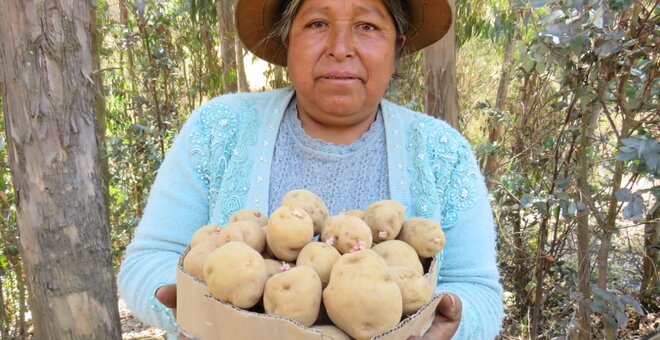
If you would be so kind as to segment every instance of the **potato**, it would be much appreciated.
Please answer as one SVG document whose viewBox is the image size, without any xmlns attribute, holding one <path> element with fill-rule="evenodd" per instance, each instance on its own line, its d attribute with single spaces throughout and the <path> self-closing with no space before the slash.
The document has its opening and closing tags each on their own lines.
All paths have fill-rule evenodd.
<svg viewBox="0 0 660 340">
<path fill-rule="evenodd" d="M 265 261 L 258 252 L 243 242 L 232 241 L 216 249 L 210 253 L 204 265 L 204 277 L 210 293 L 217 299 L 224 302 L 228 302 L 237 307 L 247 309 L 257 304 L 262 297 L 267 278 L 267 273 Z"/>
<path fill-rule="evenodd" d="M 355 339 L 368 339 L 397 325 L 402 315 L 402 299 L 401 290 L 393 279 L 388 266 L 385 262 L 377 253 L 370 249 L 344 254 L 336 263 L 332 270 L 329 283 L 323 292 L 323 301 L 329 316 L 333 323 Z"/>
<path fill-rule="evenodd" d="M 222 228 L 218 225 L 212 224 L 207 224 L 207 225 L 200 227 L 193 235 L 189 243 L 191 248 L 200 243 L 206 240 L 213 235 L 217 236 L 220 232 Z"/>
<path fill-rule="evenodd" d="M 237 241 L 244 242 L 245 240 L 242 232 L 240 228 L 236 227 L 229 227 L 229 226 L 221 229 L 217 236 L 217 243 L 221 246 L 232 241 Z"/>
<path fill-rule="evenodd" d="M 263 252 L 265 248 L 266 236 L 262 226 L 256 222 L 251 220 L 241 220 L 228 224 L 225 229 L 236 228 L 242 233 L 243 241 L 249 245 L 259 253 Z"/>
<path fill-rule="evenodd" d="M 313 220 L 314 230 L 314 235 L 320 235 L 324 221 L 329 215 L 328 208 L 320 197 L 310 191 L 302 189 L 297 189 L 289 192 L 284 196 L 281 202 L 281 206 L 287 205 L 300 207 L 306 211 Z"/>
<path fill-rule="evenodd" d="M 356 209 L 352 209 L 354 210 L 350 210 L 339 212 L 340 215 L 347 215 L 357 217 L 361 219 L 365 218 L 364 217 L 364 213 L 362 210 Z"/>
<path fill-rule="evenodd" d="M 379 243 L 383 241 L 395 239 L 401 230 L 405 217 L 404 208 L 399 202 L 392 200 L 382 200 L 373 203 L 368 206 L 364 213 L 364 220 L 371 229 L 372 231 L 374 243 Z"/>
<path fill-rule="evenodd" d="M 269 218 L 266 236 L 268 248 L 279 259 L 286 261 L 295 261 L 300 251 L 305 245 L 311 241 L 314 235 L 314 228 L 312 218 L 302 208 L 287 205 L 283 205 L 276 209 Z"/>
<path fill-rule="evenodd" d="M 322 290 L 321 281 L 313 267 L 302 265 L 277 274 L 271 277 L 266 283 L 263 298 L 265 311 L 268 314 L 291 318 L 308 327 L 312 326 L 316 320 L 318 316 L 321 303 Z"/>
<path fill-rule="evenodd" d="M 345 333 L 339 328 L 335 326 L 331 325 L 316 325 L 310 328 L 315 329 L 321 331 L 323 339 L 338 340 L 352 340 L 352 338 Z"/>
<path fill-rule="evenodd" d="M 249 220 L 255 222 L 261 226 L 266 226 L 268 219 L 266 215 L 259 211 L 254 209 L 243 209 L 236 212 L 229 218 L 228 223 L 231 223 L 239 221 Z"/>
<path fill-rule="evenodd" d="M 373 246 L 372 250 L 380 255 L 390 267 L 400 266 L 409 268 L 422 275 L 424 274 L 424 269 L 417 253 L 410 245 L 400 240 L 388 240 Z"/>
<path fill-rule="evenodd" d="M 430 219 L 422 218 L 412 218 L 404 222 L 398 238 L 399 239 L 409 244 L 413 247 L 420 257 L 425 258 L 433 257 L 444 248 L 445 242 L 444 232 L 438 223 Z"/>
<path fill-rule="evenodd" d="M 216 238 L 210 237 L 204 241 L 198 243 L 190 249 L 184 258 L 183 263 L 183 267 L 184 271 L 201 280 L 204 280 L 204 264 L 210 253 L 219 247 Z"/>
<path fill-rule="evenodd" d="M 268 278 L 269 278 L 281 272 L 286 271 L 296 266 L 296 264 L 290 263 L 284 261 L 280 261 L 272 259 L 265 259 L 266 266 L 267 268 Z"/>
<path fill-rule="evenodd" d="M 332 246 L 322 242 L 310 242 L 301 250 L 297 258 L 296 265 L 307 265 L 313 268 L 319 276 L 323 287 L 326 287 L 329 280 L 331 270 L 335 263 L 341 256 L 338 250 Z"/>
<path fill-rule="evenodd" d="M 265 259 L 273 259 L 277 261 L 278 260 L 272 252 L 272 251 L 269 247 L 267 240 L 267 226 L 264 226 L 262 229 L 263 232 L 266 237 L 266 243 L 264 249 L 261 253 L 262 257 Z"/>
<path fill-rule="evenodd" d="M 401 290 L 403 302 L 403 315 L 410 315 L 415 313 L 433 297 L 434 288 L 426 278 L 421 274 L 407 267 L 390 267 L 390 270 L 394 279 Z"/>
<path fill-rule="evenodd" d="M 334 215 L 325 220 L 321 237 L 322 241 L 332 245 L 342 254 L 363 249 L 369 249 L 372 245 L 372 235 L 371 230 L 364 221 L 356 217 L 347 215 Z"/>
</svg>

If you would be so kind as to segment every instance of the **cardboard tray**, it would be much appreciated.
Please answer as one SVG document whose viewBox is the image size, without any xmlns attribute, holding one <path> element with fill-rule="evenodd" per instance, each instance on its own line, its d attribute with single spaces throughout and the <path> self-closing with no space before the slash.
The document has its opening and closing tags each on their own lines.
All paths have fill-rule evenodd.
<svg viewBox="0 0 660 340">
<path fill-rule="evenodd" d="M 176 276 L 177 282 L 177 304 L 176 317 L 180 332 L 194 340 L 236 340 L 265 339 L 310 340 L 332 339 L 318 330 L 307 327 L 291 319 L 242 309 L 216 299 L 211 296 L 204 282 L 183 271 L 183 259 L 189 250 L 189 248 L 181 255 L 177 268 Z M 395 327 L 372 338 L 374 340 L 404 340 L 413 335 L 422 335 L 431 325 L 440 296 L 436 295 L 416 313 L 404 319 Z M 429 269 L 425 275 L 435 288 L 436 281 L 436 264 L 435 260 L 428 265 Z"/>
</svg>

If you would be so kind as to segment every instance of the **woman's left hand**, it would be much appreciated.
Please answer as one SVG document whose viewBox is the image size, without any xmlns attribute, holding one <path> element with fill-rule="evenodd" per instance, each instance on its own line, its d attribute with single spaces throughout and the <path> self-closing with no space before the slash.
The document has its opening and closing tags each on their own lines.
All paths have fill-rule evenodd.
<svg viewBox="0 0 660 340">
<path fill-rule="evenodd" d="M 438 340 L 451 339 L 458 329 L 460 323 L 462 312 L 462 303 L 460 299 L 457 295 L 450 293 L 444 293 L 437 307 L 434 319 L 431 326 L 423 336 L 413 336 L 408 338 L 408 340 Z"/>
</svg>

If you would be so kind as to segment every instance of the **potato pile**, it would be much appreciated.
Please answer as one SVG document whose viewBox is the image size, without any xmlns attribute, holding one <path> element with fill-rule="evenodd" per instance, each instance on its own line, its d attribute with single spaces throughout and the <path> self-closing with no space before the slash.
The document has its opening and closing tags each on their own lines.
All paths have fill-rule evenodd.
<svg viewBox="0 0 660 340">
<path fill-rule="evenodd" d="M 438 224 L 430 219 L 418 218 L 405 219 L 404 208 L 398 201 L 382 200 L 369 205 L 365 211 L 353 210 L 330 216 L 324 202 L 314 193 L 304 190 L 293 190 L 285 195 L 279 207 L 269 216 L 250 208 L 236 212 L 225 226 L 209 225 L 200 228 L 192 237 L 189 251 L 183 261 L 184 271 L 205 282 L 211 295 L 217 299 L 243 309 L 262 310 L 268 314 L 290 318 L 307 327 L 312 327 L 338 339 L 367 339 L 394 327 L 406 316 L 413 314 L 433 297 L 434 288 L 424 276 L 423 259 L 430 258 L 443 249 L 445 242 L 444 233 Z"/>
</svg>

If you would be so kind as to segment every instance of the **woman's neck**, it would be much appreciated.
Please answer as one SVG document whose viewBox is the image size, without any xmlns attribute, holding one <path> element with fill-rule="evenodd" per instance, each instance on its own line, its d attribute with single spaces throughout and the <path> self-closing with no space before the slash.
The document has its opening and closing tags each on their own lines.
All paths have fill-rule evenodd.
<svg viewBox="0 0 660 340">
<path fill-rule="evenodd" d="M 313 138 L 340 145 L 349 144 L 360 138 L 368 131 L 372 124 L 376 119 L 377 109 L 371 114 L 362 119 L 354 121 L 343 117 L 335 120 L 323 121 L 316 119 L 314 115 L 310 115 L 297 106 L 298 118 L 301 122 L 302 127 L 306 134 Z"/>
</svg>

